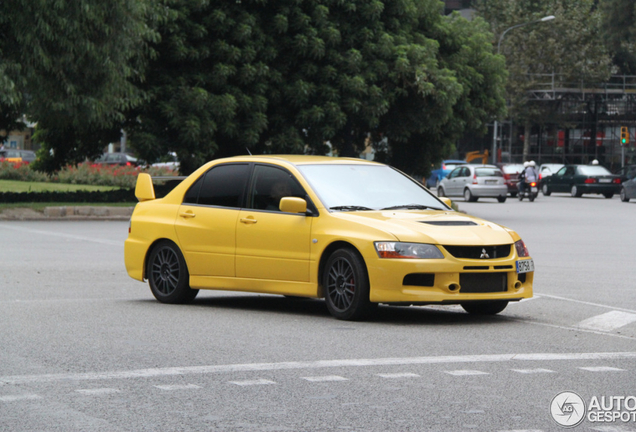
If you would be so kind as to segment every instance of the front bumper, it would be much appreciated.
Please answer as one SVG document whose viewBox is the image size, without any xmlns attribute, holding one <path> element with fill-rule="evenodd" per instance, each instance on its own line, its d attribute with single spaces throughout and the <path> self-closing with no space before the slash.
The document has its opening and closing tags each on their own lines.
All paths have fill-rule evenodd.
<svg viewBox="0 0 636 432">
<path fill-rule="evenodd" d="M 514 301 L 532 297 L 534 272 L 516 274 L 516 262 L 519 258 L 514 255 L 510 257 L 501 259 L 459 259 L 452 257 L 436 260 L 382 259 L 376 259 L 371 262 L 367 261 L 370 284 L 370 301 L 378 303 L 431 304 L 439 303 L 448 304 L 458 304 L 466 301 L 485 300 L 503 300 Z"/>
</svg>

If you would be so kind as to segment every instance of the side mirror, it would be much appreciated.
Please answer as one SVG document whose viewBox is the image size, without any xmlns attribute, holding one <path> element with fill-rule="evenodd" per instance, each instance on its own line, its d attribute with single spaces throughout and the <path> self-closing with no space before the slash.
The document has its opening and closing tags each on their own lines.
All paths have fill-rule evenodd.
<svg viewBox="0 0 636 432">
<path fill-rule="evenodd" d="M 439 197 L 437 198 L 449 207 L 452 208 L 452 202 L 450 198 L 446 197 Z"/>
<path fill-rule="evenodd" d="M 135 196 L 140 202 L 147 201 L 155 199 L 155 194 L 154 187 L 152 183 L 152 179 L 150 175 L 146 173 L 140 173 L 137 178 L 135 190 Z"/>
<path fill-rule="evenodd" d="M 291 213 L 307 213 L 307 203 L 304 199 L 295 197 L 283 197 L 280 202 L 279 206 L 280 212 Z"/>
</svg>

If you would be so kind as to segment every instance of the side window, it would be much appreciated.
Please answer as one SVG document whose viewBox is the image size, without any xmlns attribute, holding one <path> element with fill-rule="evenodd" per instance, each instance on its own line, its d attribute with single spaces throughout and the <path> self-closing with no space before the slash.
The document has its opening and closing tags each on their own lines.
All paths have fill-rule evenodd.
<svg viewBox="0 0 636 432">
<path fill-rule="evenodd" d="M 249 198 L 249 208 L 262 210 L 279 211 L 279 206 L 281 198 L 286 197 L 296 197 L 305 199 L 306 194 L 302 187 L 290 173 L 282 169 L 265 165 L 256 165 L 253 172 L 253 178 Z"/>
<path fill-rule="evenodd" d="M 183 204 L 197 204 L 199 192 L 205 176 L 205 174 L 198 178 L 196 182 L 189 188 L 184 197 Z"/>
<path fill-rule="evenodd" d="M 565 175 L 574 175 L 576 170 L 576 167 L 568 167 L 565 173 Z"/>
<path fill-rule="evenodd" d="M 462 168 L 457 168 L 453 170 L 448 176 L 449 179 L 458 177 L 460 172 L 461 172 Z"/>
<path fill-rule="evenodd" d="M 461 177 L 469 177 L 470 175 L 470 169 L 466 167 L 463 167 L 462 170 Z"/>
<path fill-rule="evenodd" d="M 568 167 L 564 167 L 560 169 L 556 174 L 557 176 L 561 176 L 565 175 L 567 168 Z"/>
<path fill-rule="evenodd" d="M 228 164 L 214 167 L 198 180 L 193 185 L 187 193 L 185 199 L 190 200 L 196 193 L 196 189 L 198 189 L 198 197 L 196 202 L 201 205 L 207 205 L 238 208 L 241 206 L 243 196 L 249 173 L 249 164 Z"/>
</svg>

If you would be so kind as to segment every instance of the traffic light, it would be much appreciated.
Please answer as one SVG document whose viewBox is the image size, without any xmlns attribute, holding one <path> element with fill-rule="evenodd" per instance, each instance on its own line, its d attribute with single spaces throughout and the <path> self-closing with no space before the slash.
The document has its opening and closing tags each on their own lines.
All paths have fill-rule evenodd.
<svg viewBox="0 0 636 432">
<path fill-rule="evenodd" d="M 621 129 L 621 145 L 623 145 L 624 146 L 629 144 L 630 139 L 628 127 L 624 126 L 622 126 Z"/>
</svg>

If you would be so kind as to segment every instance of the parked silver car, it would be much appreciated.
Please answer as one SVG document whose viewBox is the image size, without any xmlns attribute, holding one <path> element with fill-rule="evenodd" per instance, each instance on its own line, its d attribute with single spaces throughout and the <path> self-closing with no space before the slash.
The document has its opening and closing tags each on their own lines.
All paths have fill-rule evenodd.
<svg viewBox="0 0 636 432">
<path fill-rule="evenodd" d="M 502 203 L 506 201 L 508 190 L 502 171 L 497 167 L 493 165 L 463 165 L 456 168 L 450 172 L 446 178 L 442 179 L 437 189 L 438 196 L 449 196 L 447 197 L 463 196 L 466 201 L 472 202 L 476 201 L 480 198 L 495 198 Z"/>
</svg>

